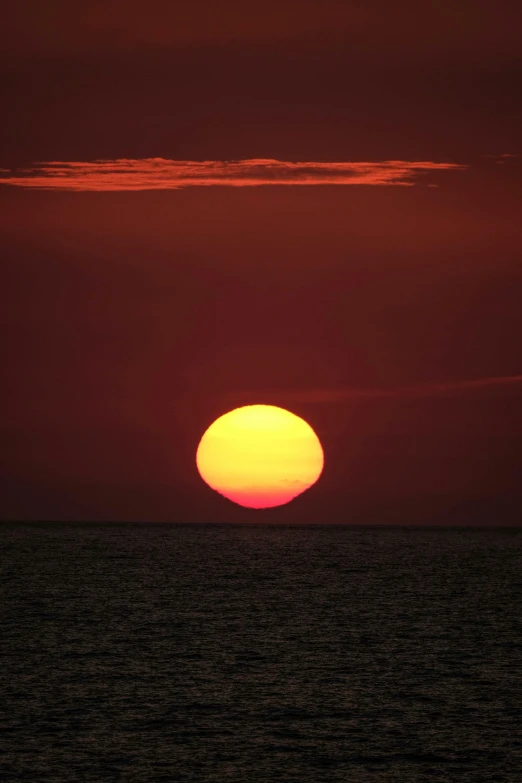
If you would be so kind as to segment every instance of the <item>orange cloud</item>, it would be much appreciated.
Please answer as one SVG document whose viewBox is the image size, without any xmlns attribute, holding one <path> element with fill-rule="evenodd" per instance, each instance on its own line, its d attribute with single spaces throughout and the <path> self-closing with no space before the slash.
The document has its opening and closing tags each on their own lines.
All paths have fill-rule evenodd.
<svg viewBox="0 0 522 783">
<path fill-rule="evenodd" d="M 123 191 L 168 190 L 194 186 L 217 186 L 246 187 L 274 185 L 299 186 L 336 185 L 411 186 L 420 176 L 433 172 L 463 170 L 466 165 L 428 161 L 332 162 L 292 162 L 269 159 L 253 159 L 237 161 L 181 161 L 158 158 L 99 160 L 91 162 L 71 162 L 53 161 L 35 164 L 30 167 L 10 171 L 7 176 L 0 177 L 1 184 L 26 188 L 75 191 Z"/>
</svg>

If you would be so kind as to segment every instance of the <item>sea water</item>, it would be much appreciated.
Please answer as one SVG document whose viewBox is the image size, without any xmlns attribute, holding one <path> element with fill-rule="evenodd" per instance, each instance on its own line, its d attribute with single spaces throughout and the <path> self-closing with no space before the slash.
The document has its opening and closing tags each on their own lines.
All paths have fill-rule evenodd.
<svg viewBox="0 0 522 783">
<path fill-rule="evenodd" d="M 420 780 L 519 783 L 522 779 L 522 529 L 315 526 L 122 524 L 106 525 L 18 523 L 0 525 L 2 611 L 0 649 L 0 780 L 32 783 L 197 781 L 298 783 L 332 781 L 413 783 Z"/>
</svg>

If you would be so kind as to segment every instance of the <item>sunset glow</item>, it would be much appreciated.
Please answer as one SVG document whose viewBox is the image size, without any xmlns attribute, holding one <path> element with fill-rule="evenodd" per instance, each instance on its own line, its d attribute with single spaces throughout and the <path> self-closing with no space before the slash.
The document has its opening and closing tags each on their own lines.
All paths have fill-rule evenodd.
<svg viewBox="0 0 522 783">
<path fill-rule="evenodd" d="M 321 474 L 324 462 L 323 451 L 318 437 L 307 422 L 287 410 L 269 405 L 252 405 L 235 409 L 217 419 L 205 432 L 199 444 L 196 457 L 197 467 L 202 478 L 210 487 L 239 505 L 254 508 L 267 508 L 287 503 L 313 485 Z"/>
</svg>

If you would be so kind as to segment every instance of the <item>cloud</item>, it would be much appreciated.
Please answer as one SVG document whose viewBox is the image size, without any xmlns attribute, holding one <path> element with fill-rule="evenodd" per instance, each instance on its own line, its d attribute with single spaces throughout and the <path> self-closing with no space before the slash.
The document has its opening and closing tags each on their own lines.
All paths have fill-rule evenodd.
<svg viewBox="0 0 522 783">
<path fill-rule="evenodd" d="M 406 161 L 394 160 L 375 162 L 292 162 L 269 159 L 253 159 L 237 161 L 181 161 L 158 158 L 98 160 L 90 162 L 73 162 L 53 161 L 34 164 L 30 167 L 13 170 L 6 176 L 0 177 L 0 184 L 36 189 L 76 191 L 124 191 L 169 190 L 195 186 L 226 186 L 233 187 L 276 186 L 350 185 L 411 186 L 421 176 L 434 172 L 463 170 L 468 167 L 460 164 L 428 161 Z"/>
<path fill-rule="evenodd" d="M 522 160 L 522 155 L 513 153 L 505 153 L 499 156 L 498 155 L 496 162 L 500 165 L 504 165 L 507 163 L 514 164 L 519 164 Z"/>
<path fill-rule="evenodd" d="M 404 399 L 427 398 L 458 394 L 496 387 L 503 387 L 522 386 L 522 375 L 513 375 L 509 376 L 496 376 L 464 381 L 434 384 L 413 385 L 389 389 L 319 388 L 288 390 L 264 390 L 261 394 L 252 391 L 230 392 L 226 398 L 238 403 L 238 399 L 251 401 L 262 396 L 263 400 L 291 404 L 331 404 L 348 402 L 354 400 L 377 399 Z"/>
</svg>

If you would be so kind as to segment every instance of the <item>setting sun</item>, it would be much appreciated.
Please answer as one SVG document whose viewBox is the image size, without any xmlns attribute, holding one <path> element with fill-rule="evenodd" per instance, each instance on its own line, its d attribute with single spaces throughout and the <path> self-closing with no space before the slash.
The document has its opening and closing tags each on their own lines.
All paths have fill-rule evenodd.
<svg viewBox="0 0 522 783">
<path fill-rule="evenodd" d="M 313 485 L 321 474 L 324 462 L 323 451 L 318 437 L 307 422 L 287 410 L 269 405 L 252 405 L 235 409 L 217 419 L 205 432 L 199 444 L 196 457 L 197 467 L 202 478 L 210 487 L 239 505 L 254 508 L 265 508 L 277 506 L 287 503 Z"/>
</svg>

